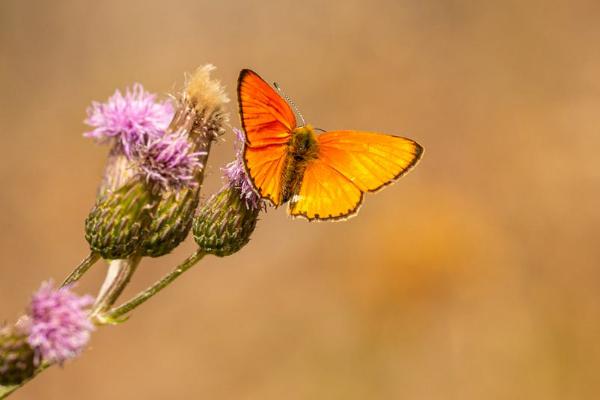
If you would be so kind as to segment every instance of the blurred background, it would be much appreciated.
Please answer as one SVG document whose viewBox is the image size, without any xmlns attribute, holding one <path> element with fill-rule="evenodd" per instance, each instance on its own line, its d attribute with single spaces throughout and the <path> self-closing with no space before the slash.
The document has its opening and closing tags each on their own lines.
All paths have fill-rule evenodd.
<svg viewBox="0 0 600 400">
<path fill-rule="evenodd" d="M 596 1 L 347 1 L 343 2 L 291 1 L 221 2 L 191 1 L 57 1 L 3 0 L 0 4 L 0 184 L 0 254 L 0 320 L 15 320 L 43 279 L 61 280 L 88 252 L 82 224 L 92 205 L 108 149 L 83 138 L 85 110 L 92 100 L 103 100 L 136 81 L 164 95 L 181 89 L 184 74 L 209 61 L 230 95 L 231 126 L 239 128 L 235 92 L 238 70 L 250 66 L 270 81 L 277 80 L 311 123 L 325 129 L 363 129 L 399 134 L 415 139 L 427 149 L 415 171 L 382 192 L 368 196 L 358 217 L 344 223 L 313 223 L 291 220 L 282 209 L 269 211 L 261 220 L 248 247 L 225 259 L 210 257 L 134 314 L 125 325 L 100 329 L 82 358 L 46 372 L 13 396 L 17 399 L 455 399 L 597 399 L 600 395 L 600 248 L 597 243 L 600 232 L 600 134 L 600 3 Z M 194 250 L 192 238 L 169 257 L 144 261 L 125 297 L 147 286 Z M 234 156 L 231 130 L 211 154 L 205 198 L 221 186 L 220 168 Z M 77 288 L 82 292 L 96 291 L 106 267 L 99 263 Z"/>
</svg>

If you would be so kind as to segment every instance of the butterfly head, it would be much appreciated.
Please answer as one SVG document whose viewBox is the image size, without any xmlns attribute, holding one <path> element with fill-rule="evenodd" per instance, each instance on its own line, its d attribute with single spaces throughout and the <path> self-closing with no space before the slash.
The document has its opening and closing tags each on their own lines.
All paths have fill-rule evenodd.
<svg viewBox="0 0 600 400">
<path fill-rule="evenodd" d="M 318 144 L 314 128 L 308 124 L 293 130 L 293 135 L 291 141 L 291 146 L 296 157 L 306 160 L 313 158 L 316 158 L 318 150 Z"/>
</svg>

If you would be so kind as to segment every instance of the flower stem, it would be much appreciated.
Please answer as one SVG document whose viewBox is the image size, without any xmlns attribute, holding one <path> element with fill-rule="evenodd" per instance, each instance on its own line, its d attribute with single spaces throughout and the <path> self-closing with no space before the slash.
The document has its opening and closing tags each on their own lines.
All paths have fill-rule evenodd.
<svg viewBox="0 0 600 400">
<path fill-rule="evenodd" d="M 172 271 L 156 283 L 122 305 L 113 309 L 107 313 L 107 317 L 113 320 L 117 321 L 155 295 L 170 284 L 182 274 L 193 266 L 202 259 L 205 254 L 200 248 Z"/>
<path fill-rule="evenodd" d="M 141 256 L 133 256 L 127 259 L 114 260 L 110 262 L 109 268 L 104 282 L 96 299 L 96 302 L 90 314 L 93 321 L 101 323 L 104 321 L 104 313 L 112 307 L 129 282 L 138 265 L 141 260 Z"/>
<path fill-rule="evenodd" d="M 100 257 L 99 253 L 91 252 L 70 274 L 64 281 L 60 287 L 64 287 L 77 281 L 88 271 L 90 267 L 96 263 Z"/>
<path fill-rule="evenodd" d="M 0 385 L 0 399 L 4 399 L 20 387 L 23 385 L 21 384 L 17 385 L 9 385 L 3 386 L 5 385 Z"/>
</svg>

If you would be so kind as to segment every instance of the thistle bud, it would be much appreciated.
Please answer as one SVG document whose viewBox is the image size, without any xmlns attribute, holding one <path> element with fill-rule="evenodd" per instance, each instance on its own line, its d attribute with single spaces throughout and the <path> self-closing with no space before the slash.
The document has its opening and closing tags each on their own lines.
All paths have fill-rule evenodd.
<svg viewBox="0 0 600 400">
<path fill-rule="evenodd" d="M 186 188 L 176 191 L 168 192 L 164 194 L 158 203 L 145 234 L 142 251 L 143 256 L 158 257 L 169 253 L 181 243 L 187 236 L 192 226 L 194 216 L 199 200 L 199 188 Z"/>
<path fill-rule="evenodd" d="M 193 227 L 194 238 L 199 247 L 206 253 L 222 257 L 230 255 L 238 251 L 249 242 L 251 235 L 255 229 L 260 209 L 248 207 L 242 198 L 241 189 L 233 187 L 225 187 L 218 193 L 210 198 L 206 204 L 200 208 Z"/>
<path fill-rule="evenodd" d="M 154 196 L 142 180 L 133 180 L 116 191 L 107 194 L 99 199 L 87 218 L 85 224 L 86 239 L 92 251 L 99 253 L 104 259 L 122 259 L 131 255 L 141 246 L 145 227 L 150 221 L 150 210 L 153 206 Z"/>
<path fill-rule="evenodd" d="M 17 327 L 4 326 L 0 328 L 0 385 L 18 385 L 32 376 L 35 370 L 34 355 L 34 351 L 27 341 L 27 335 Z"/>
<path fill-rule="evenodd" d="M 222 171 L 226 182 L 220 192 L 210 198 L 207 203 L 200 208 L 194 223 L 194 238 L 201 249 L 207 253 L 216 255 L 221 257 L 230 255 L 238 251 L 248 243 L 255 228 L 260 211 L 264 209 L 264 203 L 254 189 L 247 175 L 243 163 L 242 154 L 243 132 L 234 129 L 237 139 L 235 143 L 236 153 L 236 160 L 227 165 Z"/>
</svg>

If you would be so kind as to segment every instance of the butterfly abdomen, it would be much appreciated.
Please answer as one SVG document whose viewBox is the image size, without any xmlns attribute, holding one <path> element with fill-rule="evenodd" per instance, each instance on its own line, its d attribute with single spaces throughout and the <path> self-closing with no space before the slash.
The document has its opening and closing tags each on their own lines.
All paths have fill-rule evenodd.
<svg viewBox="0 0 600 400">
<path fill-rule="evenodd" d="M 318 157 L 318 145 L 314 131 L 310 124 L 293 130 L 292 137 L 288 145 L 288 153 L 282 179 L 283 184 L 282 203 L 289 201 L 293 195 L 299 192 L 305 170 L 309 162 Z"/>
</svg>

